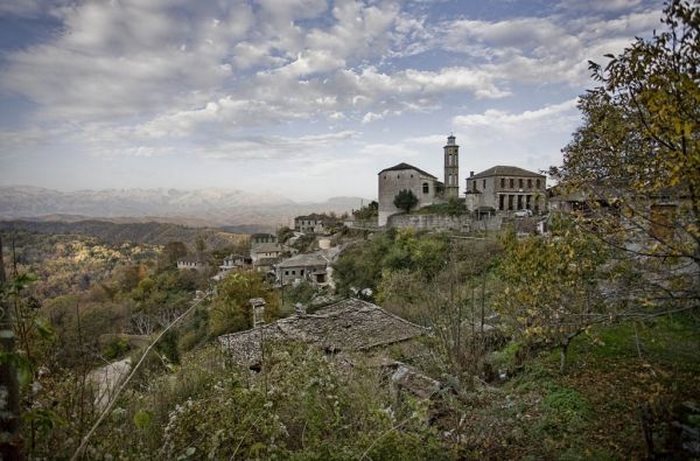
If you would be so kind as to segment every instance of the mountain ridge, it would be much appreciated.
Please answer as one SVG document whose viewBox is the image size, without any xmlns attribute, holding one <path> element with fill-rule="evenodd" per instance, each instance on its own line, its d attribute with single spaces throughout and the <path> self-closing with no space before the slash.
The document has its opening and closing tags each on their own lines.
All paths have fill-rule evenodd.
<svg viewBox="0 0 700 461">
<path fill-rule="evenodd" d="M 69 192 L 54 190 L 41 187 L 20 185 L 16 186 L 0 186 L 0 220 L 12 220 L 75 221 L 91 219 L 100 219 L 117 222 L 141 222 L 145 219 L 156 222 L 166 222 L 204 227 L 211 226 L 273 226 L 288 225 L 294 216 L 316 212 L 329 212 L 342 213 L 356 209 L 370 200 L 358 197 L 332 197 L 323 202 L 297 202 L 276 193 L 254 193 L 233 189 L 216 188 L 187 190 L 170 188 L 138 189 L 106 189 L 98 190 L 86 189 Z"/>
</svg>

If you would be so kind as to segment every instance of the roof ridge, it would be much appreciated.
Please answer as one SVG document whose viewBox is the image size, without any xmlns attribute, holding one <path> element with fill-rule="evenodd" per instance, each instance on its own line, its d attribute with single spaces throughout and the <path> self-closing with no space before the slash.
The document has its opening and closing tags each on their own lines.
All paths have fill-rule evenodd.
<svg viewBox="0 0 700 461">
<path fill-rule="evenodd" d="M 386 171 L 393 171 L 411 169 L 415 170 L 422 174 L 426 175 L 432 178 L 437 179 L 437 177 L 419 168 L 409 164 L 405 162 L 402 162 L 398 164 L 381 170 L 378 174 L 380 174 Z"/>
</svg>

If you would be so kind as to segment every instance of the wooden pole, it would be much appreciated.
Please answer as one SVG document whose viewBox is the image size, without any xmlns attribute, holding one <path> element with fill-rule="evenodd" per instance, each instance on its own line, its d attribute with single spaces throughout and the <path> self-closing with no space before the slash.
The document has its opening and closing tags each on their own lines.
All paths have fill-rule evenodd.
<svg viewBox="0 0 700 461">
<path fill-rule="evenodd" d="M 12 361 L 7 358 L 11 358 L 15 352 L 15 338 L 14 334 L 12 310 L 6 301 L 4 294 L 0 299 L 0 350 L 6 358 L 5 360 L 0 360 L 0 459 L 8 461 L 24 459 L 22 452 L 22 442 L 19 430 L 20 426 L 19 386 L 16 369 Z M 5 289 L 7 283 L 3 255 L 2 240 L 0 236 L 0 294 Z"/>
</svg>

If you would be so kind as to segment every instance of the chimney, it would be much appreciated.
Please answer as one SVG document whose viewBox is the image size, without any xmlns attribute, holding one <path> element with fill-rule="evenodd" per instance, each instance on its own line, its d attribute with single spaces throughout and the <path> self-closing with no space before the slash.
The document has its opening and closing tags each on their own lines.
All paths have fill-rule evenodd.
<svg viewBox="0 0 700 461">
<path fill-rule="evenodd" d="M 249 300 L 249 304 L 251 305 L 253 312 L 253 328 L 263 325 L 265 323 L 264 318 L 265 307 L 266 303 L 263 298 L 254 298 Z"/>
<path fill-rule="evenodd" d="M 473 177 L 474 175 L 474 171 L 470 171 L 470 177 Z"/>
</svg>

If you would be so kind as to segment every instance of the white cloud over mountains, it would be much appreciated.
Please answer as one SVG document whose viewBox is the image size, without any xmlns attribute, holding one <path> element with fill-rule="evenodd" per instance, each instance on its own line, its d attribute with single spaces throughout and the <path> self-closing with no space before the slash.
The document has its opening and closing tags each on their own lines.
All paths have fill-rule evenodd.
<svg viewBox="0 0 700 461">
<path fill-rule="evenodd" d="M 21 0 L 10 7 L 2 3 L 0 14 L 11 19 L 51 17 L 62 24 L 47 40 L 5 52 L 0 58 L 0 94 L 30 100 L 32 108 L 22 128 L 0 129 L 0 143 L 29 151 L 38 143 L 37 130 L 47 133 L 45 143 L 53 143 L 50 132 L 87 153 L 117 157 L 121 154 L 142 156 L 175 155 L 184 151 L 212 159 L 283 158 L 291 152 L 315 154 L 352 140 L 360 146 L 376 146 L 382 125 L 399 123 L 403 117 L 431 114 L 442 119 L 442 127 L 473 137 L 496 126 L 510 127 L 499 135 L 506 139 L 526 125 L 528 133 L 553 120 L 549 113 L 575 113 L 571 100 L 587 86 L 587 59 L 601 59 L 602 53 L 617 52 L 636 35 L 648 34 L 661 17 L 658 2 L 637 0 L 595 1 L 587 8 L 566 0 L 537 16 L 517 15 L 491 21 L 471 16 L 468 8 L 458 15 L 441 15 L 440 2 L 431 4 L 385 0 L 169 0 L 53 1 Z M 505 104 L 531 87 L 547 89 L 528 111 L 468 110 L 471 105 L 487 109 L 490 101 Z M 405 139 L 414 135 L 395 126 L 391 137 Z M 459 113 L 476 112 L 458 116 L 444 109 L 459 99 Z M 349 158 L 335 154 L 330 161 Z"/>
</svg>

